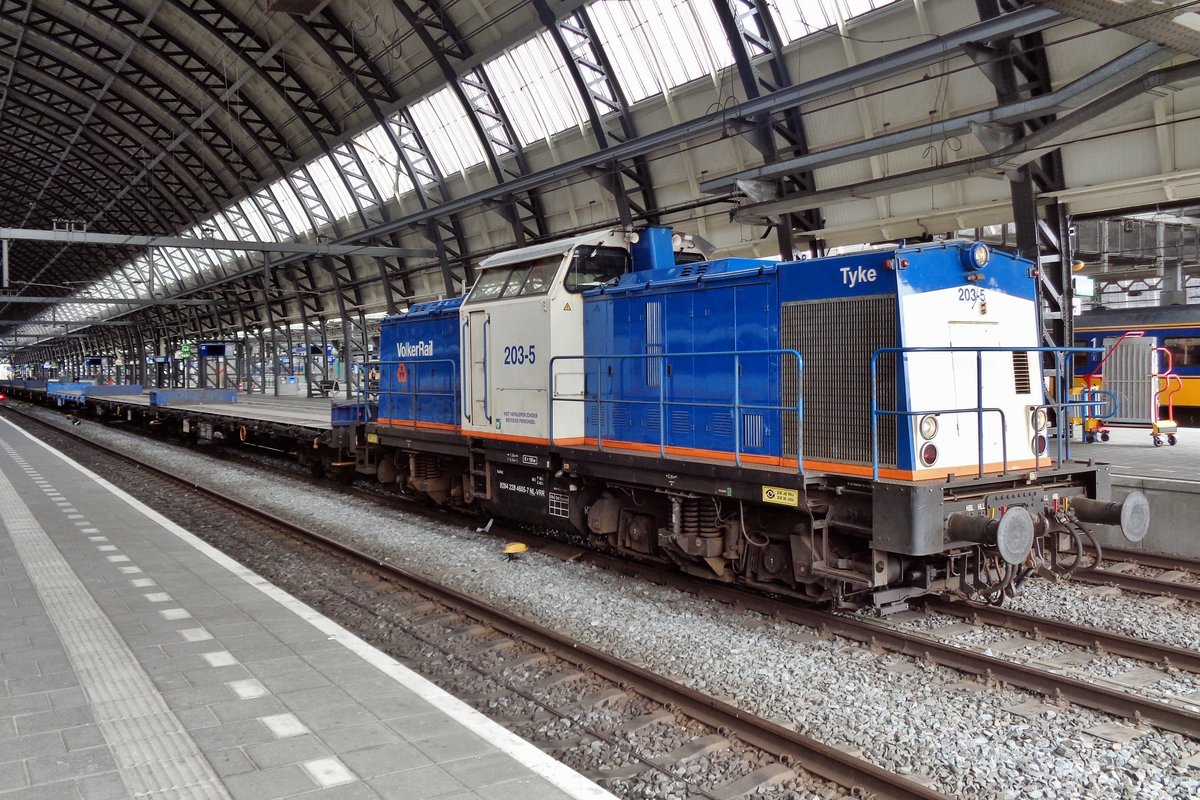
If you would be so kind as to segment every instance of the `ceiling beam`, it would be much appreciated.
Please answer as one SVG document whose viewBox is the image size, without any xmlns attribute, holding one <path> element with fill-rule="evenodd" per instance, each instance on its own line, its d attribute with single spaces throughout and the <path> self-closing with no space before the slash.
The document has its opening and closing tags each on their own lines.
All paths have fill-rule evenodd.
<svg viewBox="0 0 1200 800">
<path fill-rule="evenodd" d="M 137 248 L 169 248 L 286 253 L 304 255 L 352 255 L 387 258 L 432 258 L 436 254 L 432 248 L 405 248 L 349 244 L 256 241 L 102 233 L 83 230 L 65 229 L 40 230 L 19 228 L 0 228 L 0 240 L 51 242 L 66 244 L 110 246 Z"/>
<path fill-rule="evenodd" d="M 1020 36 L 1068 22 L 1068 18 L 1053 10 L 1038 6 L 1027 6 L 1016 11 L 972 24 L 929 40 L 830 74 L 778 90 L 749 101 L 662 129 L 506 182 L 402 217 L 351 236 L 347 240 L 357 240 L 411 228 L 426 221 L 473 208 L 508 193 L 526 191 L 572 177 L 593 168 L 674 146 L 701 136 L 721 132 L 732 122 L 774 113 L 948 59 L 966 46 L 1010 36 Z"/>
<path fill-rule="evenodd" d="M 1005 178 L 1023 165 L 1064 144 L 1080 125 L 1088 123 L 1151 90 L 1170 90 L 1172 82 L 1192 80 L 1200 76 L 1200 61 L 1193 61 L 1145 75 L 1056 119 L 1021 139 L 1001 147 L 986 155 L 893 175 L 806 193 L 794 193 L 774 199 L 743 205 L 734 212 L 734 220 L 749 224 L 762 224 L 777 215 L 842 202 L 872 198 L 886 194 L 971 177 L 999 179 Z M 1052 193 L 1044 191 L 1038 194 L 1044 198 Z"/>
<path fill-rule="evenodd" d="M 108 326 L 131 326 L 139 324 L 132 320 L 110 320 L 94 318 L 75 320 L 57 320 L 32 322 L 28 319 L 0 319 L 0 325 L 24 325 L 31 328 L 42 327 L 79 327 L 103 325 Z M 14 334 L 0 334 L 0 339 Z"/>
<path fill-rule="evenodd" d="M 167 305 L 200 306 L 210 305 L 215 301 L 211 299 L 142 298 L 132 297 L 118 297 L 114 298 L 73 296 L 33 296 L 13 295 L 0 293 L 0 305 L 11 304 L 45 304 L 60 305 L 83 304 L 99 304 L 145 306 Z M 37 320 L 26 320 L 27 323 L 36 324 Z"/>
<path fill-rule="evenodd" d="M 701 192 L 718 193 L 738 188 L 740 182 L 747 180 L 769 180 L 796 172 L 827 167 L 951 137 L 972 133 L 978 127 L 1001 125 L 1005 126 L 1075 107 L 1101 92 L 1116 88 L 1132 77 L 1172 58 L 1175 52 L 1153 43 L 1143 43 L 1100 68 L 1050 93 L 972 113 L 821 150 L 704 181 L 700 185 Z"/>
</svg>

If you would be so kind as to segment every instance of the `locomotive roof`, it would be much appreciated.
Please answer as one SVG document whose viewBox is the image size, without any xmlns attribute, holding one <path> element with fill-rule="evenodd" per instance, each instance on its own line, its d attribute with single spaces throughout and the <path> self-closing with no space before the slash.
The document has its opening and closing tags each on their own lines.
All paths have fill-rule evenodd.
<svg viewBox="0 0 1200 800">
<path fill-rule="evenodd" d="M 577 245 L 586 244 L 600 245 L 613 237 L 622 233 L 622 229 L 607 229 L 583 234 L 574 237 L 537 244 L 492 255 L 480 262 L 478 269 L 488 269 L 565 253 Z"/>
<path fill-rule="evenodd" d="M 810 266 L 815 268 L 832 269 L 866 256 L 876 259 L 887 257 L 897 257 L 933 250 L 960 250 L 975 243 L 967 239 L 948 240 L 908 245 L 896 244 L 815 259 L 805 259 L 789 262 L 774 260 L 739 258 L 728 258 L 674 265 L 666 268 L 643 270 L 628 273 L 614 286 L 599 287 L 585 292 L 584 296 L 635 291 L 649 287 L 685 283 L 702 283 L 721 280 L 732 280 L 752 274 L 768 274 L 783 269 L 803 268 Z M 1031 261 L 1000 250 L 992 250 L 993 255 L 1032 265 Z"/>
</svg>

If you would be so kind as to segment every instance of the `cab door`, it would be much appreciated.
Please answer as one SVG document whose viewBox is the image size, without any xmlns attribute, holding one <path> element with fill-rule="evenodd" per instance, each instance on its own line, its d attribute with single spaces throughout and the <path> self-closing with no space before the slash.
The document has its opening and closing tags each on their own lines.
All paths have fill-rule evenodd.
<svg viewBox="0 0 1200 800">
<path fill-rule="evenodd" d="M 486 310 L 473 310 L 467 314 L 468 360 L 468 389 L 467 420 L 470 425 L 479 427 L 491 425 L 489 396 L 488 375 L 489 364 L 488 359 L 490 316 Z"/>
</svg>

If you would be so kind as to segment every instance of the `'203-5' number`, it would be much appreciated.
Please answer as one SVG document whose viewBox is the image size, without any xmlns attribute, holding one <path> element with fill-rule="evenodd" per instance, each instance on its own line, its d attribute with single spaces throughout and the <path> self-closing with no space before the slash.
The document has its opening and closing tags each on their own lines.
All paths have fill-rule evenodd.
<svg viewBox="0 0 1200 800">
<path fill-rule="evenodd" d="M 525 345 L 507 346 L 503 348 L 504 357 L 503 362 L 506 365 L 517 365 L 534 364 L 536 360 L 535 345 L 531 344 L 526 347 Z"/>
<path fill-rule="evenodd" d="M 971 303 L 985 302 L 985 290 L 975 287 L 959 287 L 958 292 L 958 300 Z"/>
</svg>

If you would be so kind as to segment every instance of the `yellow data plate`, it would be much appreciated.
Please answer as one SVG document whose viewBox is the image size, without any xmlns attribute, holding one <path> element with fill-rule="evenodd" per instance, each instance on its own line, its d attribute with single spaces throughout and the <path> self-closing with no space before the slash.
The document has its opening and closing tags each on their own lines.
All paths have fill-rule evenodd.
<svg viewBox="0 0 1200 800">
<path fill-rule="evenodd" d="M 762 496 L 763 502 L 782 505 L 797 507 L 799 503 L 799 494 L 797 490 L 787 488 L 767 486 L 762 486 Z"/>
<path fill-rule="evenodd" d="M 366 438 L 367 438 L 368 443 L 376 444 L 379 442 L 379 438 L 377 434 L 372 433 L 368 433 Z"/>
</svg>

